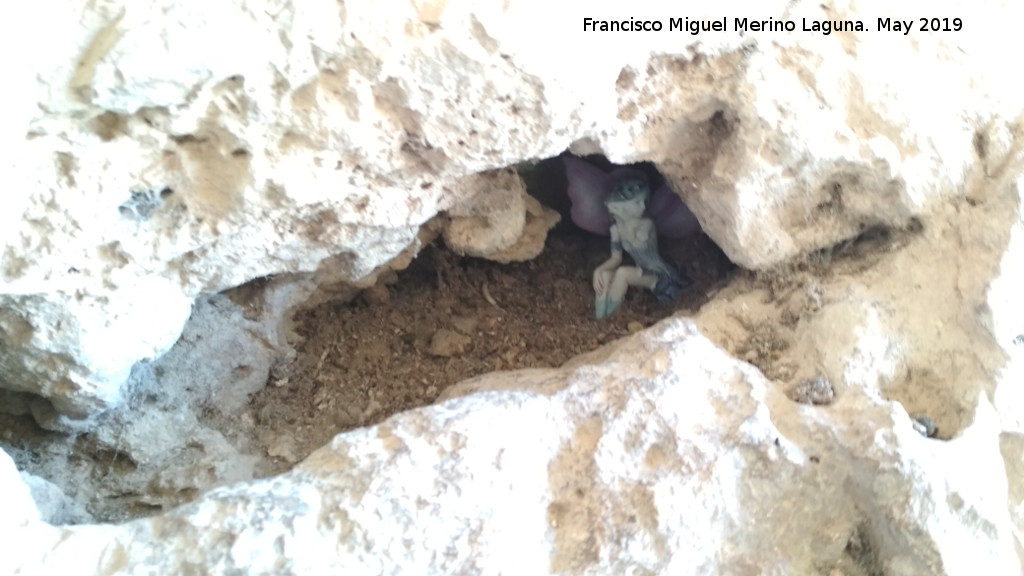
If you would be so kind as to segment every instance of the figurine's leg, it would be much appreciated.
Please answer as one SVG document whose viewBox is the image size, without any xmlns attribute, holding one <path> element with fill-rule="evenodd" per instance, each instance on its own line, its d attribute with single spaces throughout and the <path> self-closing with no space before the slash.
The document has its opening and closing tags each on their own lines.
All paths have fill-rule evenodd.
<svg viewBox="0 0 1024 576">
<path fill-rule="evenodd" d="M 599 269 L 594 272 L 595 305 L 596 317 L 599 319 L 606 316 L 611 312 L 607 312 L 608 300 L 608 295 L 613 283 L 615 276 L 616 268 L 604 270 Z"/>
<path fill-rule="evenodd" d="M 616 269 L 610 286 L 607 292 L 603 306 L 598 303 L 598 319 L 611 315 L 622 303 L 629 286 L 640 286 L 651 290 L 657 282 L 657 276 L 651 275 L 645 275 L 641 268 L 633 266 L 624 266 Z"/>
</svg>

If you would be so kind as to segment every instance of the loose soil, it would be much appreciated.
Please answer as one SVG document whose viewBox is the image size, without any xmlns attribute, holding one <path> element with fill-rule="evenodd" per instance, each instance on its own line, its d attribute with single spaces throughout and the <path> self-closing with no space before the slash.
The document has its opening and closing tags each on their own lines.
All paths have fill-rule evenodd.
<svg viewBox="0 0 1024 576">
<path fill-rule="evenodd" d="M 242 428 L 270 460 L 267 475 L 284 471 L 341 432 L 376 423 L 397 412 L 432 403 L 445 387 L 490 371 L 559 366 L 572 357 L 650 325 L 673 314 L 695 312 L 725 282 L 735 268 L 715 244 L 703 234 L 683 240 L 661 240 L 662 255 L 693 281 L 674 303 L 662 307 L 647 290 L 631 289 L 620 309 L 607 319 L 595 320 L 591 271 L 609 256 L 608 238 L 580 233 L 566 233 L 550 236 L 545 251 L 533 261 L 505 265 L 475 258 L 461 257 L 436 244 L 425 249 L 391 286 L 378 285 L 351 302 L 328 302 L 296 316 L 297 358 L 251 398 Z"/>
</svg>

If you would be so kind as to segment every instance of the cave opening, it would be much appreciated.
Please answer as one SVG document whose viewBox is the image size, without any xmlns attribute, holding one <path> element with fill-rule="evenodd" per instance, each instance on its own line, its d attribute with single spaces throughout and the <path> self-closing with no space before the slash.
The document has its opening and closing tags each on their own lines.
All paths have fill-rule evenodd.
<svg viewBox="0 0 1024 576">
<path fill-rule="evenodd" d="M 80 429 L 43 419 L 27 408 L 15 414 L 0 414 L 4 446 L 20 468 L 53 482 L 68 496 L 61 505 L 71 510 L 51 518 L 58 523 L 110 522 L 150 516 L 191 501 L 214 486 L 284 473 L 340 433 L 379 423 L 394 414 L 435 403 L 447 387 L 488 372 L 554 367 L 675 314 L 694 314 L 734 277 L 737 269 L 706 234 L 659 239 L 659 254 L 691 282 L 669 305 L 660 304 L 648 289 L 630 288 L 620 308 L 607 318 L 596 319 L 593 270 L 610 256 L 610 239 L 579 228 L 572 220 L 565 164 L 559 156 L 515 167 L 529 195 L 562 215 L 561 222 L 548 232 L 542 252 L 531 260 L 507 263 L 458 254 L 438 235 L 421 248 L 405 269 L 382 273 L 375 284 L 360 290 L 348 285 L 294 308 L 280 304 L 282 292 L 302 283 L 290 277 L 261 277 L 227 291 L 198 298 L 180 340 L 161 358 L 139 362 L 125 387 L 125 404 L 102 414 Z M 665 181 L 652 163 L 630 165 L 645 175 L 653 188 Z M 286 324 L 288 355 L 275 347 L 276 324 Z M 605 158 L 597 154 L 582 159 L 605 173 L 616 167 Z"/>
<path fill-rule="evenodd" d="M 572 358 L 647 327 L 674 314 L 694 313 L 728 281 L 736 267 L 703 232 L 680 239 L 659 239 L 660 255 L 691 282 L 670 304 L 660 304 L 649 291 L 631 287 L 621 307 L 608 318 L 596 319 L 592 273 L 609 255 L 609 238 L 583 230 L 572 221 L 566 186 L 566 170 L 560 156 L 517 167 L 530 195 L 562 215 L 560 223 L 549 233 L 543 252 L 531 261 L 506 263 L 456 254 L 439 238 L 422 250 L 406 269 L 388 276 L 353 299 L 329 300 L 295 314 L 296 357 L 279 376 L 251 396 L 242 427 L 224 421 L 220 427 L 225 433 L 251 438 L 269 458 L 269 473 L 282 472 L 339 433 L 380 422 L 395 413 L 433 403 L 444 389 L 461 381 L 493 371 L 557 367 Z M 629 166 L 646 174 L 653 188 L 665 181 L 651 162 Z M 584 160 L 607 172 L 616 167 L 602 155 L 591 155 Z"/>
</svg>

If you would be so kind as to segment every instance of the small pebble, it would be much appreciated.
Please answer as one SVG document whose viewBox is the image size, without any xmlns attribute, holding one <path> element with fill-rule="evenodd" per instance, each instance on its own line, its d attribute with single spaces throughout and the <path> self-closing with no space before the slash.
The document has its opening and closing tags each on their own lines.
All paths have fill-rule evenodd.
<svg viewBox="0 0 1024 576">
<path fill-rule="evenodd" d="M 627 324 L 627 329 L 630 334 L 634 334 L 642 330 L 643 330 L 643 326 L 640 322 L 632 321 Z"/>
<path fill-rule="evenodd" d="M 378 413 L 383 408 L 382 404 L 375 399 L 373 399 L 368 403 L 366 407 L 361 414 L 361 418 L 364 422 L 368 420 Z"/>
<path fill-rule="evenodd" d="M 371 305 L 380 305 L 388 303 L 390 300 L 390 292 L 386 286 L 378 284 L 363 291 L 362 296 L 367 303 Z"/>
<path fill-rule="evenodd" d="M 453 316 L 451 319 L 452 324 L 456 330 L 466 335 L 472 335 L 475 331 L 479 323 L 479 318 L 471 316 Z"/>
<path fill-rule="evenodd" d="M 298 461 L 299 457 L 296 453 L 297 448 L 293 439 L 289 437 L 282 437 L 275 441 L 273 445 L 268 448 L 268 455 L 272 457 L 280 458 L 291 464 Z"/>
<path fill-rule="evenodd" d="M 444 357 L 449 357 L 459 355 L 465 352 L 466 348 L 471 342 L 470 338 L 451 330 L 445 329 L 440 329 L 433 335 L 428 349 L 428 353 L 435 356 Z"/>
</svg>

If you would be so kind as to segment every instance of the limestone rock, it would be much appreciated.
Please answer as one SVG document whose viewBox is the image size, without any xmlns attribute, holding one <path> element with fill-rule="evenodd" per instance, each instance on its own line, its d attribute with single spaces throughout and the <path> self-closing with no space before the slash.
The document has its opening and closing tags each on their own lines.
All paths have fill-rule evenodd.
<svg viewBox="0 0 1024 576">
<path fill-rule="evenodd" d="M 60 416 L 89 417 L 124 401 L 123 386 L 136 362 L 158 358 L 177 340 L 195 299 L 271 275 L 318 273 L 320 283 L 358 283 L 415 244 L 419 227 L 436 215 L 470 202 L 459 183 L 528 160 L 552 157 L 568 148 L 603 152 L 616 163 L 651 159 L 666 175 L 709 233 L 736 263 L 759 270 L 855 236 L 866 226 L 908 224 L 960 190 L 965 171 L 976 162 L 995 169 L 1014 144 L 1012 124 L 1024 95 L 997 63 L 1010 28 L 923 35 L 910 50 L 901 34 L 869 33 L 746 35 L 734 31 L 699 36 L 658 33 L 632 37 L 575 32 L 569 50 L 554 51 L 539 39 L 565 36 L 578 12 L 529 2 L 491 6 L 415 3 L 385 11 L 324 1 L 271 7 L 168 2 L 140 5 L 114 1 L 97 4 L 38 4 L 20 14 L 8 37 L 21 57 L 11 72 L 11 105 L 0 112 L 12 189 L 24 190 L 6 206 L 0 231 L 0 381 L 3 387 L 46 397 Z M 496 228 L 465 247 L 508 260 L 531 257 L 549 220 L 540 215 L 518 249 L 523 213 L 518 207 Z M 758 11 L 792 19 L 852 19 L 887 12 L 886 4 L 873 0 L 859 3 L 759 3 Z M 990 1 L 975 8 L 976 18 L 991 27 L 1009 26 L 1021 8 Z M 223 51 L 223 30 L 233 30 L 232 51 Z M 689 16 L 721 17 L 708 5 Z M 510 193 L 507 208 L 522 200 Z"/>
<path fill-rule="evenodd" d="M 0 455 L 0 573 L 223 572 L 468 573 L 553 572 L 940 574 L 1019 573 L 1024 515 L 1024 224 L 1020 118 L 1024 87 L 1004 63 L 1024 6 L 1000 1 L 976 2 L 962 32 L 911 35 L 888 32 L 639 34 L 579 33 L 579 7 L 524 1 L 485 4 L 418 1 L 392 6 L 324 1 L 280 3 L 25 2 L 0 36 L 10 60 L 0 121 L 6 194 L 0 227 L 0 411 L 33 419 L 57 439 L 35 454 L 1 436 L 5 450 L 79 502 L 115 500 L 161 514 L 127 523 L 55 527 L 45 523 L 7 453 Z M 690 322 L 673 319 L 555 368 L 481 376 L 447 390 L 446 401 L 340 436 L 285 476 L 251 482 L 257 463 L 238 449 L 252 423 L 238 420 L 235 439 L 198 424 L 196 409 L 230 418 L 288 354 L 289 312 L 330 298 L 349 298 L 404 266 L 439 233 L 485 257 L 507 262 L 536 255 L 555 217 L 524 194 L 509 166 L 566 151 L 603 153 L 613 162 L 653 161 L 734 263 L 766 273 L 725 286 Z M 892 8 L 882 1 L 772 2 L 693 5 L 690 19 L 757 13 L 779 20 L 865 19 L 870 28 Z M 820 376 L 833 386 L 831 404 L 794 404 L 784 392 Z M 903 4 L 907 14 L 960 13 L 958 2 Z M 120 474 L 103 475 L 76 454 L 83 446 Z M 910 416 L 935 423 L 937 439 L 918 435 Z M 255 300 L 240 297 L 254 281 L 271 285 Z M 94 518 L 114 522 L 124 517 L 90 505 Z M 383 408 L 374 400 L 362 409 L 367 418 Z M 827 260 L 829 275 L 806 272 Z"/>
<path fill-rule="evenodd" d="M 22 471 L 20 475 L 22 481 L 30 488 L 32 499 L 39 511 L 39 515 L 42 521 L 55 525 L 92 523 L 94 519 L 80 503 L 67 497 L 59 487 L 44 479 Z"/>
<path fill-rule="evenodd" d="M 526 218 L 525 201 L 526 191 L 524 182 L 513 169 L 508 169 L 474 176 L 462 180 L 459 184 L 472 191 L 461 193 L 471 199 L 448 210 L 451 220 L 444 233 L 445 242 L 449 248 L 459 253 L 478 257 L 509 248 L 521 237 Z"/>
<path fill-rule="evenodd" d="M 960 437 L 943 444 L 918 435 L 901 406 L 854 388 L 827 408 L 796 404 L 749 365 L 733 360 L 699 334 L 689 321 L 670 320 L 615 344 L 567 368 L 481 376 L 477 388 L 491 390 L 392 417 L 380 425 L 343 434 L 284 476 L 215 490 L 194 503 L 154 518 L 111 527 L 87 526 L 48 530 L 31 524 L 26 532 L 47 552 L 46 568 L 72 574 L 116 556 L 128 574 L 158 565 L 167 572 L 198 564 L 216 573 L 330 570 L 351 573 L 504 573 L 511 565 L 526 573 L 570 572 L 621 573 L 639 567 L 653 573 L 692 573 L 697 566 L 713 572 L 866 573 L 931 574 L 1010 573 L 1018 566 L 1012 530 L 1003 505 L 1007 487 L 1001 474 L 978 474 L 979 468 L 999 469 L 998 426 L 991 407 L 982 399 L 973 425 Z M 16 566 L 30 572 L 40 568 L 39 559 L 15 550 Z"/>
<path fill-rule="evenodd" d="M 475 191 L 461 194 L 470 196 L 470 200 L 449 210 L 450 221 L 444 232 L 445 244 L 451 249 L 461 254 L 484 258 L 504 263 L 527 260 L 536 257 L 543 249 L 547 233 L 561 218 L 557 212 L 541 205 L 539 201 L 527 194 L 523 180 L 514 170 L 510 169 L 466 178 L 459 184 Z"/>
<path fill-rule="evenodd" d="M 38 422 L 56 433 L 38 452 L 30 455 L 28 445 L 9 448 L 20 462 L 33 462 L 31 473 L 53 482 L 73 499 L 88 505 L 99 521 L 123 520 L 131 510 L 169 508 L 191 499 L 195 494 L 221 484 L 253 478 L 257 458 L 240 452 L 238 444 L 200 422 L 199 411 L 220 413 L 242 439 L 247 436 L 247 424 L 236 419 L 251 393 L 264 386 L 275 363 L 284 358 L 281 312 L 290 307 L 296 285 L 270 281 L 260 293 L 260 300 L 247 298 L 244 291 L 200 298 L 180 340 L 162 358 L 135 366 L 127 386 L 132 392 L 130 402 L 83 422 L 65 419 L 52 412 L 44 413 L 36 404 L 50 405 L 38 397 L 31 407 Z M 82 451 L 95 455 L 83 459 Z"/>
<path fill-rule="evenodd" d="M 13 461 L 5 451 L 0 450 L 0 484 L 5 513 L 0 521 L 5 532 L 13 527 L 23 526 L 40 519 L 39 511 L 31 494 L 30 488 L 18 471 Z"/>
<path fill-rule="evenodd" d="M 536 257 L 543 251 L 548 231 L 552 228 L 561 220 L 561 216 L 553 210 L 544 206 L 533 197 L 525 196 L 524 201 L 526 208 L 526 221 L 521 235 L 515 244 L 497 252 L 490 253 L 485 256 L 487 259 L 503 263 L 530 260 Z"/>
</svg>

